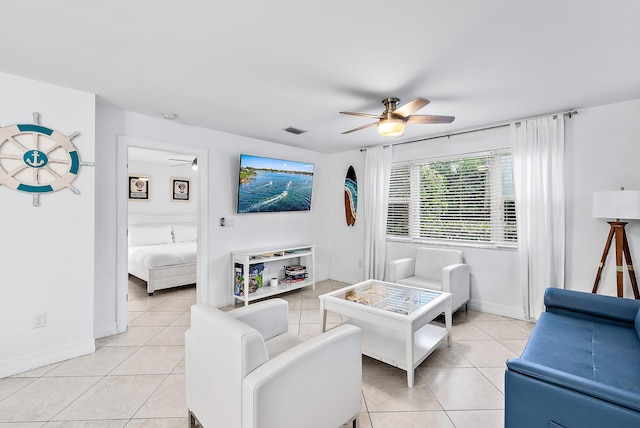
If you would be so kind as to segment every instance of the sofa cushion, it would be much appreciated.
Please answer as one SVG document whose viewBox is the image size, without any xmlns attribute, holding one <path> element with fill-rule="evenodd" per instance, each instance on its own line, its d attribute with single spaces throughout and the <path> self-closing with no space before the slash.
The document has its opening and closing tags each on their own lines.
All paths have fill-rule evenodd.
<svg viewBox="0 0 640 428">
<path fill-rule="evenodd" d="M 395 281 L 399 284 L 411 286 L 426 289 L 441 291 L 443 286 L 442 279 L 438 280 L 432 280 L 415 276 L 407 278 Z"/>
<path fill-rule="evenodd" d="M 618 388 L 640 394 L 640 339 L 636 333 L 636 329 L 617 326 L 545 312 L 541 316 L 530 338 L 521 358 L 535 363 Z"/>
<path fill-rule="evenodd" d="M 457 250 L 451 250 L 427 248 L 418 248 L 416 251 L 415 266 L 415 276 L 417 277 L 442 281 L 442 268 L 454 264 L 462 263 L 462 252 Z"/>
<path fill-rule="evenodd" d="M 636 316 L 635 321 L 635 327 L 636 333 L 640 340 L 640 309 L 639 309 Z"/>
<path fill-rule="evenodd" d="M 265 342 L 269 357 L 271 359 L 305 341 L 297 335 L 290 332 L 287 332 L 274 337 L 270 339 Z"/>
</svg>

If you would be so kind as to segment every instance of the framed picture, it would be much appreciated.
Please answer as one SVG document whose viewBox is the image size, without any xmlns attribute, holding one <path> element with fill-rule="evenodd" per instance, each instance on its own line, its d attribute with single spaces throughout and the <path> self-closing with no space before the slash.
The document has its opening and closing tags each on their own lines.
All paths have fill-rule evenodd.
<svg viewBox="0 0 640 428">
<path fill-rule="evenodd" d="M 129 200 L 138 200 L 147 201 L 150 199 L 150 195 L 149 191 L 150 187 L 150 177 L 146 176 L 136 175 L 129 175 Z"/>
<path fill-rule="evenodd" d="M 190 201 L 190 180 L 185 178 L 171 178 L 172 201 Z"/>
</svg>

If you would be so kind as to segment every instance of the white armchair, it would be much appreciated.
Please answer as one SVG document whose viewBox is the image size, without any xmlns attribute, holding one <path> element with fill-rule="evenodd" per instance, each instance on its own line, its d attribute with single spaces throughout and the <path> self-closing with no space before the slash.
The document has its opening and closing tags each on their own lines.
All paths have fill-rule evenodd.
<svg viewBox="0 0 640 428">
<path fill-rule="evenodd" d="M 297 427 L 337 428 L 351 422 L 356 428 L 362 400 L 361 392 L 362 366 L 360 328 L 348 325 L 342 325 L 305 341 L 295 334 L 288 332 L 288 303 L 281 299 L 273 299 L 225 312 L 206 304 L 197 304 L 191 307 L 191 327 L 186 333 L 186 392 L 190 426 L 195 428 L 195 418 L 205 428 L 290 428 Z"/>
<path fill-rule="evenodd" d="M 422 247 L 417 249 L 415 258 L 404 258 L 391 261 L 389 265 L 388 276 L 390 282 L 451 293 L 451 303 L 453 311 L 468 303 L 470 296 L 470 272 L 469 265 L 463 263 L 462 251 Z"/>
</svg>

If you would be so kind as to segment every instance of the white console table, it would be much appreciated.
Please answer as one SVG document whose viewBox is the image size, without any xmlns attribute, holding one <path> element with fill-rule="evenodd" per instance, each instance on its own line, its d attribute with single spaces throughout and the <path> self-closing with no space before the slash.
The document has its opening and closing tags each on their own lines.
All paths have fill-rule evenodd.
<svg viewBox="0 0 640 428">
<path fill-rule="evenodd" d="M 315 290 L 315 246 L 302 244 L 283 247 L 275 247 L 232 252 L 232 259 L 231 266 L 232 270 L 231 291 L 235 299 L 242 301 L 247 305 L 252 301 L 280 294 L 285 292 L 310 286 Z M 254 292 L 249 292 L 249 266 L 262 263 L 269 272 L 268 278 L 263 278 L 263 286 Z M 306 266 L 307 276 L 306 280 L 288 284 L 283 282 L 285 266 L 297 264 Z M 243 266 L 243 294 L 235 295 L 235 267 L 237 263 Z M 278 278 L 278 286 L 274 287 L 270 286 L 269 278 Z"/>
</svg>

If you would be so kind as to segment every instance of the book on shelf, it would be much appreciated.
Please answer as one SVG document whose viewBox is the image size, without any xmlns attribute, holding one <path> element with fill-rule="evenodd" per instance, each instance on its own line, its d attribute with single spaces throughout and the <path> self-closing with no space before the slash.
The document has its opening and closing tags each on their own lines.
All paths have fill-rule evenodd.
<svg viewBox="0 0 640 428">
<path fill-rule="evenodd" d="M 238 263 L 235 263 L 234 276 L 234 293 L 237 297 L 243 294 L 244 283 L 243 272 L 243 265 Z"/>
<path fill-rule="evenodd" d="M 307 270 L 306 269 L 298 270 L 289 270 L 285 269 L 285 273 L 292 274 L 303 274 L 307 272 Z"/>
<path fill-rule="evenodd" d="M 304 282 L 307 280 L 307 277 L 301 278 L 289 278 L 285 277 L 281 282 L 282 284 L 287 285 L 299 283 Z"/>
<path fill-rule="evenodd" d="M 258 263 L 256 264 L 251 264 L 248 271 L 249 293 L 252 293 L 263 287 L 263 272 L 265 268 L 263 263 Z M 243 265 L 240 263 L 235 263 L 234 276 L 234 293 L 236 296 L 240 296 L 244 295 L 244 278 Z"/>
</svg>

